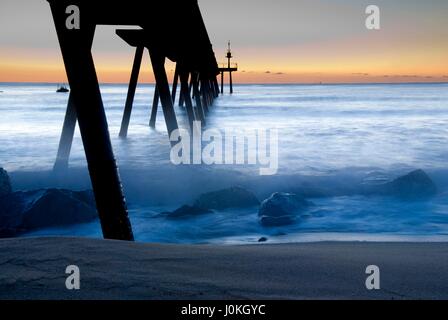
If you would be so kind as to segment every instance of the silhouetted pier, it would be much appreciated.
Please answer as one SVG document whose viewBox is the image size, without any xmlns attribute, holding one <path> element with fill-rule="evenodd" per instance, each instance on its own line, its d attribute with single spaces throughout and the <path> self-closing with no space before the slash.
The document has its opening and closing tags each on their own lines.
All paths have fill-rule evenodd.
<svg viewBox="0 0 448 320">
<path fill-rule="evenodd" d="M 236 72 L 238 70 L 238 66 L 236 63 L 232 63 L 231 60 L 233 58 L 231 50 L 230 41 L 228 43 L 228 48 L 226 56 L 227 60 L 228 60 L 226 65 L 225 63 L 219 65 L 218 71 L 220 72 L 221 76 L 221 92 L 223 95 L 224 91 L 224 73 L 229 73 L 229 82 L 230 92 L 232 95 L 233 91 L 233 87 L 232 72 Z"/>
<path fill-rule="evenodd" d="M 171 0 L 149 1 L 127 0 L 122 2 L 101 0 L 48 0 L 50 5 L 71 90 L 55 169 L 67 167 L 76 121 L 78 121 L 104 237 L 112 239 L 133 240 L 132 230 L 128 217 L 126 203 L 109 136 L 108 126 L 91 51 L 96 25 L 128 25 L 137 26 L 142 29 L 130 30 L 117 30 L 118 35 L 136 50 L 120 133 L 121 138 L 127 134 L 142 56 L 145 49 L 149 52 L 156 83 L 156 87 L 150 122 L 153 127 L 155 123 L 155 117 L 159 100 L 162 107 L 168 134 L 172 133 L 178 126 L 174 105 L 178 82 L 180 81 L 179 105 L 185 105 L 190 126 L 194 120 L 205 121 L 207 111 L 219 93 L 218 83 L 216 77 L 219 73 L 217 62 L 196 0 Z M 67 8 L 74 5 L 78 7 L 80 12 L 80 29 L 71 29 L 66 27 Z M 171 91 L 164 64 L 167 58 L 176 63 L 176 71 Z M 191 89 L 195 104 L 191 99 Z"/>
</svg>

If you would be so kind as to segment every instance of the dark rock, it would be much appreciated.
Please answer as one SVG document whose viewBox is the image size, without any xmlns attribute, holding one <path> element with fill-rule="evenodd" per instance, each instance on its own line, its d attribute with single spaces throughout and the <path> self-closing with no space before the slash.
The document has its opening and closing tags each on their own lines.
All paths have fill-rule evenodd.
<svg viewBox="0 0 448 320">
<path fill-rule="evenodd" d="M 261 237 L 258 241 L 259 242 L 267 242 L 268 240 L 269 239 L 265 237 Z"/>
<path fill-rule="evenodd" d="M 256 197 L 253 193 L 242 188 L 238 187 L 232 187 L 230 188 L 216 191 L 203 194 L 195 201 L 194 206 L 202 208 L 220 210 L 231 208 L 242 208 L 256 206 L 260 204 L 259 200 Z"/>
<path fill-rule="evenodd" d="M 292 224 L 298 220 L 312 204 L 311 202 L 298 195 L 289 193 L 274 193 L 267 199 L 263 201 L 259 209 L 260 223 L 265 226 L 280 226 Z"/>
<path fill-rule="evenodd" d="M 428 198 L 437 194 L 437 187 L 428 175 L 424 171 L 419 169 L 397 178 L 389 182 L 381 182 L 387 179 L 383 176 L 375 180 L 368 177 L 359 185 L 357 186 L 356 193 L 367 196 L 390 196 L 399 198 L 407 201 L 414 200 L 422 200 Z"/>
<path fill-rule="evenodd" d="M 0 197 L 8 194 L 12 192 L 12 188 L 9 176 L 7 172 L 2 168 L 0 168 Z"/>
<path fill-rule="evenodd" d="M 171 212 L 164 212 L 160 215 L 164 215 L 168 218 L 176 219 L 183 218 L 188 218 L 200 215 L 208 214 L 213 212 L 212 210 L 206 209 L 196 206 L 183 205 L 183 206 Z"/>
<path fill-rule="evenodd" d="M 422 170 L 415 170 L 406 175 L 400 177 L 390 182 L 383 185 L 382 187 L 384 194 L 395 196 L 401 198 L 408 199 L 418 199 L 427 198 L 433 196 L 437 194 L 437 188 L 434 183 L 428 175 Z"/>
<path fill-rule="evenodd" d="M 93 195 L 90 191 L 81 191 L 79 192 L 61 189 L 43 189 L 39 190 L 14 192 L 6 196 L 0 197 L 0 237 L 14 236 L 23 232 L 29 231 L 41 228 L 69 225 L 88 222 L 95 220 L 98 216 Z"/>
</svg>

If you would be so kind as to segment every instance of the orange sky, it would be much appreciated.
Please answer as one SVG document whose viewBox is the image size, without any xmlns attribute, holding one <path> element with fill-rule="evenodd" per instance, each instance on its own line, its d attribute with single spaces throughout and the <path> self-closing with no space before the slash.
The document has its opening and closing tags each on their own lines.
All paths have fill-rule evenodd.
<svg viewBox="0 0 448 320">
<path fill-rule="evenodd" d="M 238 62 L 239 71 L 233 75 L 236 83 L 309 83 L 324 82 L 328 83 L 369 82 L 442 82 L 448 81 L 448 67 L 446 66 L 448 46 L 434 47 L 431 51 L 415 49 L 412 54 L 404 55 L 398 51 L 367 52 L 364 54 L 348 55 L 331 48 L 324 48 L 328 45 L 322 45 L 323 53 L 314 53 L 314 47 L 272 49 L 267 47 L 261 55 L 255 55 L 252 48 L 235 49 L 235 61 Z M 26 52 L 12 49 L 0 52 L 0 82 L 67 82 L 61 56 L 57 53 L 30 55 Z M 133 56 L 133 52 L 129 50 L 129 54 L 113 55 L 100 53 L 95 56 L 97 71 L 100 82 L 111 82 L 126 83 L 129 79 Z M 146 83 L 154 81 L 149 61 L 145 55 L 139 80 Z M 173 74 L 174 66 L 171 62 L 166 63 L 167 74 L 171 78 Z M 332 59 L 325 53 L 331 51 Z"/>
</svg>

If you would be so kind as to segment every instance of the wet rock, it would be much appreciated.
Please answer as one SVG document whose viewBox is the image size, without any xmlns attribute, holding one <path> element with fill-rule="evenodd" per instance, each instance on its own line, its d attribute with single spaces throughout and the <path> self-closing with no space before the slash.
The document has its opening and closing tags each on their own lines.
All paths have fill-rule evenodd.
<svg viewBox="0 0 448 320">
<path fill-rule="evenodd" d="M 268 238 L 264 237 L 260 237 L 262 238 L 259 238 L 258 242 L 267 242 L 268 240 Z"/>
<path fill-rule="evenodd" d="M 0 197 L 1 197 L 8 194 L 12 192 L 12 188 L 9 176 L 7 172 L 2 168 L 0 168 Z"/>
<path fill-rule="evenodd" d="M 214 212 L 211 210 L 202 208 L 197 206 L 183 205 L 183 206 L 171 212 L 164 212 L 160 214 L 163 215 L 167 217 L 168 218 L 174 219 L 189 218 L 197 216 L 206 214 Z"/>
<path fill-rule="evenodd" d="M 251 192 L 240 187 L 232 187 L 230 188 L 216 191 L 203 194 L 195 201 L 194 206 L 202 208 L 209 209 L 221 210 L 231 208 L 242 208 L 256 206 L 260 204 L 260 203 L 256 196 Z"/>
<path fill-rule="evenodd" d="M 411 172 L 388 183 L 384 184 L 383 188 L 385 193 L 401 198 L 408 199 L 418 199 L 427 198 L 433 196 L 437 194 L 437 187 L 428 175 L 422 170 L 416 170 Z"/>
<path fill-rule="evenodd" d="M 98 217 L 94 199 L 92 192 L 88 191 L 81 191 L 79 192 L 61 189 L 41 189 L 39 190 L 14 192 L 0 198 L 0 237 L 14 236 L 24 232 L 46 227 L 63 226 L 93 221 Z"/>
<path fill-rule="evenodd" d="M 290 193 L 274 193 L 267 199 L 262 202 L 258 213 L 261 225 L 269 227 L 289 225 L 294 223 L 303 216 L 308 208 L 313 205 L 311 202 L 298 195 Z"/>
</svg>

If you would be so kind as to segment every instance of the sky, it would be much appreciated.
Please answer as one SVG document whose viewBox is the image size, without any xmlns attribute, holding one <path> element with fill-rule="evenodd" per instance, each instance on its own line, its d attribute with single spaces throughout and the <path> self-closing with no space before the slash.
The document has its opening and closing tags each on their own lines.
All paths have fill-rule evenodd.
<svg viewBox="0 0 448 320">
<path fill-rule="evenodd" d="M 389 82 L 448 82 L 448 1 L 443 0 L 221 0 L 198 0 L 218 62 L 224 62 L 228 39 L 232 44 L 234 62 L 238 63 L 239 70 L 234 76 L 235 81 L 241 83 L 306 83 Z M 64 67 L 48 3 L 44 0 L 0 0 L 0 82 L 67 82 Z M 99 26 L 96 31 L 93 52 L 100 82 L 128 83 L 134 51 L 115 35 L 113 26 Z M 366 15 L 365 10 L 370 3 L 380 7 L 381 30 L 368 30 L 365 26 Z M 145 54 L 139 82 L 154 82 L 149 60 Z M 168 61 L 167 70 L 171 77 L 175 66 Z"/>
</svg>

